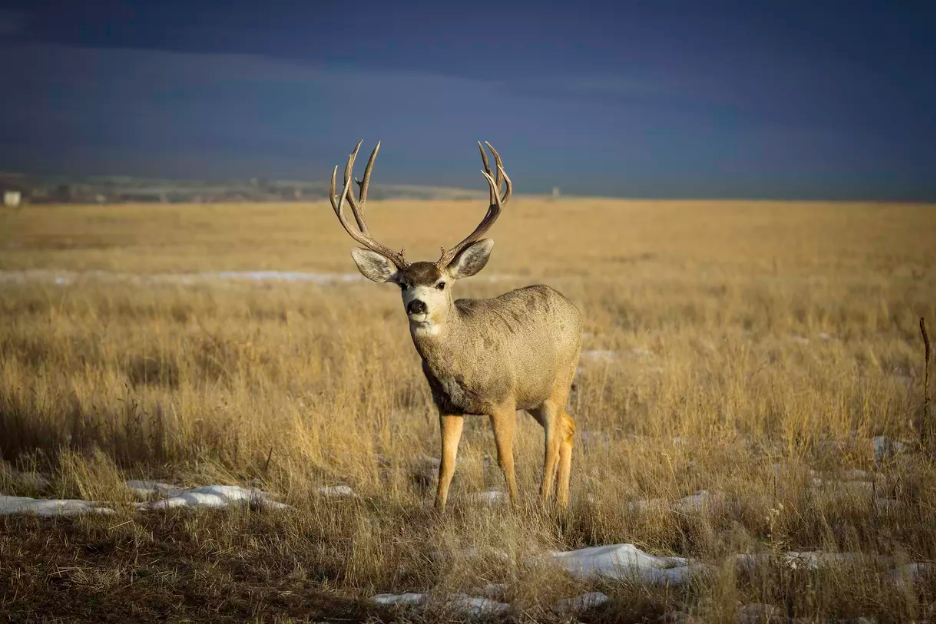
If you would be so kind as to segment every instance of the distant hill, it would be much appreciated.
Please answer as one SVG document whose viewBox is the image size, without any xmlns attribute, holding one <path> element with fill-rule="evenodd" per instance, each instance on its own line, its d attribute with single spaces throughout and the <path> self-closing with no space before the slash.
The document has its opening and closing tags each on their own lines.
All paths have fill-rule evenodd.
<svg viewBox="0 0 936 624">
<path fill-rule="evenodd" d="M 0 190 L 16 190 L 22 193 L 24 201 L 32 203 L 138 203 L 142 202 L 185 203 L 313 201 L 327 199 L 329 183 L 255 178 L 244 180 L 171 180 L 114 176 L 76 177 L 39 177 L 10 172 L 0 172 Z M 373 185 L 369 192 L 369 199 L 408 199 L 475 200 L 486 198 L 488 192 L 454 188 L 406 185 Z"/>
</svg>

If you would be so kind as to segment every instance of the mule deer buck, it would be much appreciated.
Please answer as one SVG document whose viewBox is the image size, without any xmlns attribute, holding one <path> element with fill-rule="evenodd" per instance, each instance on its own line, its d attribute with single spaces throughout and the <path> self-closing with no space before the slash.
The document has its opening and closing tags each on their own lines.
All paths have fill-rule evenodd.
<svg viewBox="0 0 936 624">
<path fill-rule="evenodd" d="M 527 410 L 545 430 L 545 456 L 540 494 L 545 504 L 551 499 L 555 485 L 559 505 L 567 506 L 573 443 L 574 422 L 565 409 L 581 349 L 583 326 L 580 313 L 568 299 L 544 284 L 514 290 L 491 299 L 452 299 L 453 282 L 475 275 L 487 264 L 494 241 L 482 238 L 499 217 L 513 190 L 498 153 L 487 143 L 495 161 L 496 173 L 492 173 L 484 147 L 479 143 L 490 202 L 487 213 L 472 233 L 433 262 L 406 262 L 402 251 L 396 253 L 373 238 L 365 220 L 365 205 L 371 173 L 380 145 L 374 148 L 360 181 L 353 179 L 353 168 L 361 141 L 346 161 L 342 194 L 336 195 L 337 166 L 331 178 L 330 200 L 341 225 L 363 249 L 352 249 L 352 256 L 360 272 L 373 282 L 397 284 L 401 289 L 412 340 L 422 360 L 422 367 L 440 416 L 442 448 L 435 505 L 440 511 L 445 507 L 465 415 L 488 415 L 493 428 L 499 464 L 504 474 L 512 503 L 517 503 L 518 493 L 514 469 L 513 442 L 517 410 Z M 344 203 L 350 204 L 354 222 L 345 217 Z M 360 186 L 357 199 L 354 195 L 352 180 Z"/>
</svg>

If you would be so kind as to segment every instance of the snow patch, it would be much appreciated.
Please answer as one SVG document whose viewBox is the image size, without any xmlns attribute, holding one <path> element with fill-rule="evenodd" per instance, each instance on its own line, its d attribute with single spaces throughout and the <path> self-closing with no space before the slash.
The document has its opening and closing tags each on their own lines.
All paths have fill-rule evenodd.
<svg viewBox="0 0 936 624">
<path fill-rule="evenodd" d="M 441 606 L 452 610 L 463 616 L 484 617 L 502 614 L 511 608 L 507 604 L 481 597 L 472 597 L 462 594 L 449 596 L 432 601 Z M 378 604 L 388 606 L 406 606 L 411 607 L 424 605 L 430 600 L 426 594 L 416 593 L 405 593 L 403 594 L 380 594 L 373 597 L 372 601 Z"/>
<path fill-rule="evenodd" d="M 594 547 L 571 551 L 554 551 L 549 553 L 555 562 L 562 566 L 571 574 L 580 578 L 594 580 L 603 578 L 620 580 L 635 579 L 645 583 L 680 585 L 688 581 L 692 573 L 688 560 L 680 557 L 658 557 L 645 553 L 632 544 L 619 544 L 615 545 Z"/>
<path fill-rule="evenodd" d="M 47 269 L 31 269 L 27 270 L 0 270 L 0 282 L 19 283 L 45 282 L 64 287 L 84 280 L 117 283 L 129 283 L 141 285 L 162 284 L 193 285 L 214 282 L 252 282 L 256 283 L 279 282 L 326 284 L 362 282 L 366 279 L 358 273 L 335 273 L 327 272 L 319 273 L 292 271 L 262 270 L 248 271 L 226 271 L 183 273 L 159 273 L 149 274 L 116 272 L 100 270 L 82 271 L 74 271 Z M 514 276 L 492 274 L 478 277 L 483 281 L 495 282 L 514 278 Z"/>
<path fill-rule="evenodd" d="M 666 501 L 661 498 L 651 498 L 649 499 L 642 499 L 628 502 L 626 505 L 627 510 L 634 513 L 644 513 L 662 510 L 666 508 Z"/>
<path fill-rule="evenodd" d="M 917 582 L 936 573 L 936 564 L 916 562 L 900 566 L 892 570 L 890 574 L 893 581 L 898 583 L 901 582 L 908 582 L 910 583 Z"/>
<path fill-rule="evenodd" d="M 35 499 L 27 497 L 21 497 L 0 495 L 0 515 L 7 515 L 21 513 L 30 513 L 45 517 L 70 516 L 93 513 L 100 514 L 113 514 L 114 510 L 102 506 L 98 503 L 89 501 L 69 499 Z"/>
<path fill-rule="evenodd" d="M 892 439 L 886 436 L 881 435 L 873 438 L 874 457 L 877 462 L 881 462 L 906 451 L 908 447 L 903 443 Z"/>
<path fill-rule="evenodd" d="M 224 508 L 234 505 L 255 505 L 267 508 L 278 509 L 288 508 L 289 506 L 272 500 L 269 494 L 255 489 L 247 489 L 236 486 L 212 485 L 183 490 L 165 498 L 150 502 L 139 503 L 137 507 L 140 510 L 163 509 L 182 507 L 193 507 Z"/>
<path fill-rule="evenodd" d="M 335 485 L 333 486 L 323 486 L 316 489 L 316 493 L 325 497 L 356 497 L 355 493 L 351 487 L 346 485 Z"/>
<path fill-rule="evenodd" d="M 502 504 L 509 502 L 509 498 L 507 494 L 501 491 L 495 490 L 485 490 L 487 491 L 471 493 L 467 496 L 467 500 L 473 503 L 479 503 L 491 505 Z"/>
<path fill-rule="evenodd" d="M 371 598 L 377 604 L 388 606 L 416 606 L 424 604 L 427 598 L 425 594 L 417 593 L 406 593 L 402 594 L 379 594 Z"/>
</svg>

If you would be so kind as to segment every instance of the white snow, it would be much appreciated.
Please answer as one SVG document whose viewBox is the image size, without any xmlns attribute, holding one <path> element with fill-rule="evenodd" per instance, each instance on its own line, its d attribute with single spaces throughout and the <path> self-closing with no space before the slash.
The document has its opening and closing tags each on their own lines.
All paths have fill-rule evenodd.
<svg viewBox="0 0 936 624">
<path fill-rule="evenodd" d="M 278 282 L 306 282 L 324 284 L 358 281 L 365 279 L 358 273 L 311 273 L 291 271 L 231 271 L 184 273 L 143 274 L 114 272 L 98 270 L 79 272 L 74 271 L 34 269 L 35 270 L 0 270 L 0 282 L 14 282 L 18 283 L 37 282 L 50 282 L 62 286 L 71 284 L 81 280 L 92 280 L 102 282 L 126 282 L 138 284 L 174 284 L 189 285 L 215 281 Z"/>
<path fill-rule="evenodd" d="M 212 485 L 187 489 L 162 499 L 138 504 L 138 509 L 142 510 L 155 509 L 164 509 L 180 507 L 195 507 L 224 508 L 236 504 L 244 505 L 254 503 L 268 508 L 281 509 L 289 506 L 272 500 L 268 493 L 253 489 L 247 489 L 236 486 Z"/>
<path fill-rule="evenodd" d="M 929 563 L 916 562 L 903 565 L 896 568 L 891 571 L 891 577 L 894 582 L 913 582 L 921 580 L 936 573 L 936 565 Z"/>
<path fill-rule="evenodd" d="M 27 270 L 0 270 L 0 282 L 24 283 L 37 282 L 52 283 L 59 286 L 66 286 L 82 280 L 116 283 L 131 283 L 140 285 L 161 284 L 191 285 L 215 282 L 282 282 L 328 284 L 357 282 L 366 280 L 360 273 L 336 273 L 326 272 L 320 273 L 270 270 L 179 273 L 161 273 L 149 274 L 116 272 L 100 270 L 78 271 L 47 269 L 31 269 Z M 478 280 L 494 282 L 514 277 L 493 274 L 478 276 Z"/>
<path fill-rule="evenodd" d="M 886 436 L 881 435 L 873 438 L 874 456 L 876 461 L 881 462 L 906 451 L 907 447 L 904 443 L 894 440 Z"/>
<path fill-rule="evenodd" d="M 335 485 L 331 486 L 324 486 L 317 488 L 316 492 L 320 495 L 326 497 L 355 497 L 356 495 L 352 488 L 346 485 Z"/>
<path fill-rule="evenodd" d="M 19 513 L 33 513 L 44 517 L 63 516 L 70 516 L 89 513 L 108 514 L 115 513 L 112 509 L 101 506 L 97 503 L 89 501 L 69 499 L 35 499 L 27 497 L 21 497 L 0 495 L 0 515 L 7 515 Z"/>
<path fill-rule="evenodd" d="M 599 592 L 589 592 L 573 598 L 558 600 L 555 606 L 555 610 L 562 612 L 580 613 L 600 607 L 609 601 L 609 597 L 603 593 Z"/>
<path fill-rule="evenodd" d="M 555 562 L 562 566 L 572 575 L 586 579 L 594 579 L 607 578 L 620 580 L 627 579 L 635 579 L 645 583 L 657 583 L 679 585 L 689 580 L 691 572 L 688 560 L 677 557 L 658 557 L 645 553 L 632 544 L 607 545 L 566 552 L 554 551 L 549 554 Z"/>
<path fill-rule="evenodd" d="M 402 594 L 378 594 L 371 599 L 378 604 L 390 606 L 416 606 L 424 604 L 427 598 L 425 594 L 417 593 L 406 593 Z"/>
<path fill-rule="evenodd" d="M 143 498 L 159 497 L 155 500 L 137 503 L 136 509 L 140 511 L 181 507 L 196 507 L 223 508 L 237 504 L 241 505 L 254 504 L 265 508 L 278 509 L 288 508 L 288 505 L 274 501 L 269 493 L 254 489 L 247 489 L 236 486 L 214 485 L 186 489 L 156 481 L 131 480 L 127 482 L 127 487 L 137 496 Z M 0 514 L 25 513 L 36 513 L 43 516 L 72 515 L 87 513 L 114 513 L 112 509 L 105 507 L 99 502 L 80 500 L 39 499 L 0 495 Z"/>
<path fill-rule="evenodd" d="M 495 490 L 485 490 L 487 491 L 471 493 L 467 497 L 468 500 L 473 503 L 480 503 L 492 505 L 505 503 L 509 501 L 509 498 L 507 494 L 501 491 Z"/>
<path fill-rule="evenodd" d="M 472 597 L 462 594 L 456 594 L 433 600 L 438 604 L 457 612 L 464 616 L 478 617 L 502 614 L 509 609 L 510 605 L 481 597 Z M 427 595 L 419 593 L 405 593 L 403 594 L 378 594 L 371 599 L 378 604 L 390 606 L 419 606 L 427 603 L 429 599 Z"/>
</svg>

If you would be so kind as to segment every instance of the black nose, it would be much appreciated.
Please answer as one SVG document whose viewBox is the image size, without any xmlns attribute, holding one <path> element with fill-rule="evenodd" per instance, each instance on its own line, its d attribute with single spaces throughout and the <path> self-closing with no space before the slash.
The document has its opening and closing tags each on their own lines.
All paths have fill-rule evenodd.
<svg viewBox="0 0 936 624">
<path fill-rule="evenodd" d="M 422 314 L 426 313 L 427 309 L 426 305 L 422 300 L 414 299 L 407 304 L 407 310 L 408 314 Z"/>
</svg>

